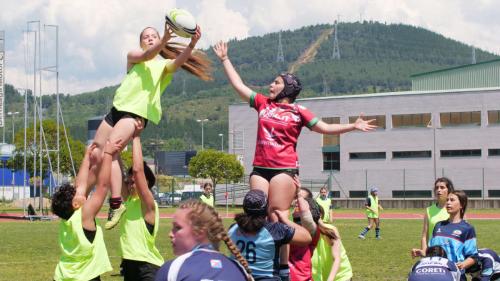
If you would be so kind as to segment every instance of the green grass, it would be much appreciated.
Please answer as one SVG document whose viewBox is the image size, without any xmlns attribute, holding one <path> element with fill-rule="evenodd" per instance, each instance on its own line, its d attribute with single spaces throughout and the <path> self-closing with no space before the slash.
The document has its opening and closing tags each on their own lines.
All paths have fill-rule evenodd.
<svg viewBox="0 0 500 281">
<path fill-rule="evenodd" d="M 369 233 L 364 241 L 357 239 L 357 235 L 365 225 L 365 220 L 338 220 L 336 224 L 339 229 L 350 260 L 353 267 L 354 281 L 405 280 L 408 271 L 414 262 L 409 254 L 410 249 L 419 245 L 419 238 L 421 230 L 421 220 L 390 220 L 382 221 L 381 228 L 382 240 L 375 240 L 373 231 Z M 57 240 L 58 222 L 26 222 L 0 222 L 1 241 L 0 246 L 0 280 L 51 280 L 59 255 Z M 475 226 L 480 247 L 489 247 L 500 251 L 500 243 L 497 235 L 500 231 L 499 221 L 473 220 L 470 222 Z M 104 233 L 109 256 L 113 266 L 113 272 L 104 275 L 102 280 L 123 280 L 118 276 L 112 276 L 118 272 L 120 259 L 118 228 Z M 162 219 L 157 241 L 157 246 L 166 259 L 173 258 L 168 236 L 171 226 L 171 219 Z M 229 225 L 232 221 L 228 219 L 224 224 Z"/>
</svg>

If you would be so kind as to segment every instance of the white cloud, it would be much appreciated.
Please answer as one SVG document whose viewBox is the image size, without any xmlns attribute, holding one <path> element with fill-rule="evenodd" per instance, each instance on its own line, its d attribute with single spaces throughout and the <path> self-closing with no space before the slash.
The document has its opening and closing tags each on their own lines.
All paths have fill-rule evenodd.
<svg viewBox="0 0 500 281">
<path fill-rule="evenodd" d="M 226 6 L 226 0 L 202 0 L 199 6 L 200 13 L 195 17 L 202 30 L 202 39 L 200 42 L 200 47 L 206 47 L 215 43 L 220 40 L 226 40 L 236 38 L 240 39 L 248 37 L 250 28 L 248 23 L 244 16 L 239 11 L 232 10 Z"/>
</svg>

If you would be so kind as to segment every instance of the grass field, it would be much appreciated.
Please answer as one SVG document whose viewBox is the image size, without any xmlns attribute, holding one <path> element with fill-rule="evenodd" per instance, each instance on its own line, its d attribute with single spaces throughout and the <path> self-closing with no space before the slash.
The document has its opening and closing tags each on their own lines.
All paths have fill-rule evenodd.
<svg viewBox="0 0 500 281">
<path fill-rule="evenodd" d="M 346 249 L 354 271 L 354 281 L 405 280 L 408 271 L 415 260 L 412 260 L 409 254 L 410 249 L 419 245 L 419 239 L 422 221 L 418 220 L 388 220 L 382 221 L 381 230 L 383 240 L 375 240 L 373 231 L 368 234 L 368 238 L 363 241 L 358 239 L 357 235 L 365 225 L 365 220 L 338 220 L 336 224 L 340 231 Z M 28 280 L 32 281 L 43 280 L 52 280 L 53 272 L 59 256 L 59 249 L 57 243 L 58 222 L 21 222 L 15 221 L 13 222 L 0 222 L 0 280 Z M 500 221 L 472 220 L 471 223 L 475 226 L 480 247 L 489 247 L 500 251 Z M 104 232 L 108 252 L 113 266 L 113 272 L 104 275 L 101 280 L 123 280 L 117 275 L 120 261 L 118 229 Z M 167 260 L 173 257 L 168 236 L 171 226 L 171 220 L 162 218 L 157 244 L 161 252 Z M 224 221 L 228 226 L 232 220 L 228 219 Z"/>
</svg>

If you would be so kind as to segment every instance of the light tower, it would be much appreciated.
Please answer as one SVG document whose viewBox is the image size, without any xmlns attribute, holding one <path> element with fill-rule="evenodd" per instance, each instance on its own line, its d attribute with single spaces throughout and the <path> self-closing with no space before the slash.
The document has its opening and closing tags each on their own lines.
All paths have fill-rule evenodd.
<svg viewBox="0 0 500 281">
<path fill-rule="evenodd" d="M 284 62 L 284 56 L 282 44 L 281 37 L 281 30 L 278 34 L 278 49 L 277 58 L 277 62 Z"/>
<path fill-rule="evenodd" d="M 332 59 L 340 59 L 340 51 L 338 41 L 338 35 L 337 37 L 338 32 L 337 19 L 334 24 L 334 37 L 333 48 Z"/>
</svg>

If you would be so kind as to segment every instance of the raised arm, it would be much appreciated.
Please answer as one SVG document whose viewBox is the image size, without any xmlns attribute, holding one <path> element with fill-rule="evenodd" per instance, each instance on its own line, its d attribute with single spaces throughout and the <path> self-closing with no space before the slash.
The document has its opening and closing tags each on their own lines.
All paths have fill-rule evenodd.
<svg viewBox="0 0 500 281">
<path fill-rule="evenodd" d="M 76 177 L 75 182 L 76 193 L 72 201 L 73 208 L 76 209 L 81 207 L 84 203 L 87 197 L 90 190 L 88 185 L 89 181 L 88 180 L 89 176 L 90 162 L 90 156 L 93 150 L 96 146 L 95 144 L 91 144 L 91 145 L 87 147 L 84 157 L 80 166 L 79 171 Z"/>
<path fill-rule="evenodd" d="M 103 160 L 101 164 L 96 187 L 94 192 L 91 197 L 87 200 L 83 206 L 82 211 L 82 223 L 84 228 L 90 230 L 95 230 L 95 218 L 97 214 L 101 208 L 105 199 L 110 185 L 111 169 L 111 164 L 114 153 L 115 154 L 122 150 L 121 144 L 121 140 L 118 140 L 114 143 L 107 143 L 105 147 L 104 153 Z"/>
<path fill-rule="evenodd" d="M 229 82 L 239 95 L 244 102 L 248 102 L 253 91 L 248 87 L 244 84 L 241 78 L 233 66 L 228 56 L 228 47 L 226 42 L 219 41 L 213 48 L 216 55 L 220 60 L 223 65 L 225 73 L 228 78 Z"/>
<path fill-rule="evenodd" d="M 174 61 L 173 65 L 174 69 L 166 69 L 169 71 L 174 71 L 182 66 L 189 58 L 197 43 L 201 37 L 201 30 L 199 26 L 197 26 L 196 33 L 191 39 L 191 41 L 189 45 L 185 48 L 183 52 L 178 55 Z"/>
<path fill-rule="evenodd" d="M 287 216 L 287 212 L 282 211 L 278 210 L 274 211 L 278 218 L 280 222 L 289 226 L 295 229 L 295 231 L 290 243 L 293 244 L 300 246 L 306 246 L 310 244 L 312 240 L 311 233 L 303 227 L 289 220 Z"/>
<path fill-rule="evenodd" d="M 376 119 L 367 120 L 363 120 L 363 115 L 361 114 L 354 123 L 346 124 L 328 124 L 321 120 L 318 121 L 312 128 L 313 131 L 318 133 L 331 135 L 334 134 L 340 134 L 348 132 L 355 130 L 359 130 L 364 132 L 376 130 L 377 126 L 372 124 Z"/>
<path fill-rule="evenodd" d="M 145 50 L 139 49 L 131 51 L 127 54 L 127 72 L 135 64 L 155 58 L 172 36 L 173 32 L 167 24 L 165 24 L 164 33 L 162 37 L 149 48 Z M 142 37 L 141 40 L 142 42 Z"/>
<path fill-rule="evenodd" d="M 136 126 L 136 130 L 133 137 L 133 144 L 132 148 L 133 160 L 133 164 L 132 168 L 136 191 L 140 198 L 142 203 L 142 211 L 144 216 L 144 220 L 151 225 L 155 225 L 155 203 L 153 195 L 148 187 L 148 183 L 145 176 L 144 169 L 144 164 L 141 143 L 139 135 L 143 128 L 143 120 L 138 118 Z"/>
</svg>

